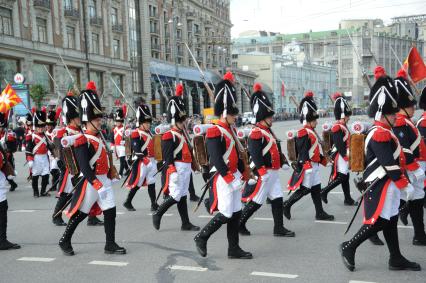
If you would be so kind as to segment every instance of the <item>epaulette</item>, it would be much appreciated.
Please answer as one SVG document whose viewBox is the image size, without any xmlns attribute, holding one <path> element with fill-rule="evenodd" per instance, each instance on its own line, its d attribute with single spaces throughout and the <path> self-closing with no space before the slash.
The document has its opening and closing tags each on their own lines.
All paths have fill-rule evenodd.
<svg viewBox="0 0 426 283">
<path fill-rule="evenodd" d="M 391 134 L 389 131 L 379 128 L 374 132 L 372 139 L 377 142 L 387 142 L 391 140 L 392 138 Z"/>
<path fill-rule="evenodd" d="M 132 140 L 134 138 L 139 138 L 140 136 L 137 130 L 133 130 L 135 131 L 132 131 L 131 136 Z"/>
<path fill-rule="evenodd" d="M 61 128 L 57 130 L 56 135 L 57 138 L 61 138 L 65 135 L 67 131 L 66 132 L 66 128 Z"/>
<path fill-rule="evenodd" d="M 81 135 L 83 134 L 79 135 L 76 139 L 74 143 L 74 147 L 79 147 L 79 146 L 87 144 L 87 142 L 88 142 L 86 137 L 84 136 L 86 135 Z"/>
<path fill-rule="evenodd" d="M 297 134 L 298 138 L 300 138 L 308 134 L 307 130 L 305 128 L 301 128 L 303 129 L 298 130 Z"/>
<path fill-rule="evenodd" d="M 331 130 L 333 133 L 337 133 L 337 132 L 341 131 L 341 126 L 339 124 L 335 124 L 331 129 Z"/>
<path fill-rule="evenodd" d="M 219 128 L 217 127 L 219 126 L 214 126 L 209 128 L 208 128 L 206 133 L 206 137 L 209 138 L 215 138 L 221 136 L 222 134 Z"/>
<path fill-rule="evenodd" d="M 399 116 L 398 115 L 395 121 L 394 127 L 398 127 L 405 126 L 406 124 L 405 117 Z"/>
<path fill-rule="evenodd" d="M 254 128 L 250 133 L 250 134 L 249 138 L 252 139 L 261 139 L 263 135 L 259 128 Z"/>
<path fill-rule="evenodd" d="M 162 135 L 162 140 L 168 140 L 173 139 L 173 135 L 170 130 L 168 131 Z"/>
</svg>

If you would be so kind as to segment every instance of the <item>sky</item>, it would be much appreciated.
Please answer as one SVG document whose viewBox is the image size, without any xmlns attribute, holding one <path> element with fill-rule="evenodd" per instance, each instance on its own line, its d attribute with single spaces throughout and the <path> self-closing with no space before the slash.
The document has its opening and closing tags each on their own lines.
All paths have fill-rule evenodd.
<svg viewBox="0 0 426 283">
<path fill-rule="evenodd" d="M 391 23 L 391 17 L 426 14 L 426 1 L 412 0 L 301 0 L 231 0 L 231 19 L 233 26 L 231 32 L 233 38 L 238 37 L 239 33 L 248 30 L 262 30 L 286 33 L 296 33 L 337 29 L 340 20 L 345 19 L 355 19 L 376 18 L 383 19 L 385 24 Z"/>
</svg>

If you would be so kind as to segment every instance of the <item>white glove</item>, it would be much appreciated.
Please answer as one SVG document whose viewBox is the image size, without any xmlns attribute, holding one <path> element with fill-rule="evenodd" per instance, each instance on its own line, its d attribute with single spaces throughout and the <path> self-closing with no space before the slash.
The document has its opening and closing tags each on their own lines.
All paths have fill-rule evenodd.
<svg viewBox="0 0 426 283">
<path fill-rule="evenodd" d="M 104 187 L 101 187 L 98 191 L 98 193 L 101 199 L 104 200 L 107 198 L 108 193 L 108 189 L 103 186 Z"/>
<path fill-rule="evenodd" d="M 286 171 L 290 169 L 290 166 L 286 164 L 284 164 L 281 168 Z"/>
<path fill-rule="evenodd" d="M 240 190 L 243 184 L 242 180 L 241 180 L 237 178 L 233 180 L 229 185 L 230 189 L 233 191 Z"/>
<path fill-rule="evenodd" d="M 115 146 L 113 146 L 115 145 L 111 146 L 111 150 L 114 151 L 115 150 Z"/>
<path fill-rule="evenodd" d="M 412 200 L 414 196 L 415 189 L 414 188 L 411 184 L 408 184 L 404 190 L 406 192 L 407 196 L 407 200 Z"/>
<path fill-rule="evenodd" d="M 178 173 L 176 172 L 172 173 L 171 173 L 169 177 L 169 182 L 172 183 L 177 184 L 179 179 Z"/>
<path fill-rule="evenodd" d="M 424 182 L 425 178 L 425 172 L 420 168 L 416 170 L 413 173 L 417 181 L 417 182 L 422 183 Z"/>
<path fill-rule="evenodd" d="M 120 145 L 125 145 L 125 141 L 120 141 Z"/>
<path fill-rule="evenodd" d="M 15 178 L 15 176 L 14 175 L 11 175 L 7 176 L 7 179 L 10 180 L 14 180 Z"/>
<path fill-rule="evenodd" d="M 268 172 L 262 176 L 261 177 L 262 182 L 265 183 L 270 179 L 270 173 Z"/>
<path fill-rule="evenodd" d="M 255 175 L 255 178 L 253 178 L 249 179 L 248 184 L 251 185 L 255 185 L 257 182 L 257 178 Z"/>
<path fill-rule="evenodd" d="M 33 166 L 33 161 L 31 160 L 32 161 L 28 161 L 28 167 L 31 169 Z"/>
</svg>

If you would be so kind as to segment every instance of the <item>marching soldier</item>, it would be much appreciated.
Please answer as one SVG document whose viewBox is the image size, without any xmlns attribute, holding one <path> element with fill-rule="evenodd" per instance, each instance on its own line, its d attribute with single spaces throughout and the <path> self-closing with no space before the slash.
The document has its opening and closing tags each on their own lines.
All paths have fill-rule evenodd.
<svg viewBox="0 0 426 283">
<path fill-rule="evenodd" d="M 398 105 L 400 109 L 396 116 L 396 121 L 393 130 L 401 145 L 405 160 L 403 165 L 410 182 L 415 189 L 413 198 L 407 202 L 407 197 L 405 193 L 401 194 L 402 198 L 400 216 L 403 223 L 407 226 L 407 217 L 409 213 L 412 220 L 414 231 L 413 245 L 426 246 L 426 234 L 424 228 L 424 222 L 423 201 L 425 194 L 424 190 L 425 170 L 421 168 L 419 163 L 420 155 L 420 146 L 422 137 L 411 119 L 414 116 L 415 106 L 417 102 L 409 84 L 407 80 L 407 75 L 404 69 L 399 71 L 395 80 L 396 89 L 398 94 Z"/>
<path fill-rule="evenodd" d="M 80 98 L 79 109 L 81 121 L 85 124 L 86 129 L 84 133 L 75 137 L 72 144 L 76 159 L 81 173 L 77 182 L 76 190 L 73 196 L 70 208 L 67 214 L 70 218 L 64 233 L 59 242 L 59 246 L 65 255 L 74 255 L 74 251 L 71 243 L 72 236 L 79 223 L 83 221 L 87 216 L 93 205 L 97 203 L 103 211 L 105 221 L 104 225 L 106 237 L 106 244 L 104 250 L 106 254 L 126 254 L 126 249 L 117 245 L 115 241 L 116 210 L 114 194 L 112 188 L 112 179 L 118 177 L 114 169 L 113 164 L 110 164 L 106 145 L 100 130 L 102 123 L 103 112 L 98 95 L 94 90 L 96 85 L 90 81 L 86 90 L 82 91 Z"/>
<path fill-rule="evenodd" d="M 416 125 L 422 137 L 422 140 L 420 144 L 420 154 L 419 163 L 424 172 L 425 170 L 426 172 L 426 86 L 422 91 L 420 98 L 419 105 L 420 108 L 424 111 L 421 117 L 418 121 Z M 425 209 L 426 207 L 426 196 L 425 194 L 424 203 L 423 205 Z M 426 186 L 425 188 L 425 193 L 426 191 Z"/>
<path fill-rule="evenodd" d="M 123 177 L 123 173 L 127 173 L 129 169 L 128 166 L 126 159 L 124 133 L 125 129 L 123 125 L 126 113 L 123 109 L 117 109 L 115 113 L 114 114 L 114 120 L 116 125 L 113 130 L 114 136 L 114 147 L 116 154 L 117 157 L 120 161 L 119 175 Z"/>
<path fill-rule="evenodd" d="M 5 151 L 0 144 L 0 250 L 21 249 L 20 245 L 13 243 L 9 242 L 7 238 L 7 213 L 8 207 L 7 196 L 6 180 L 10 178 L 11 175 L 8 175 L 12 172 L 6 172 L 6 167 L 7 157 Z M 7 128 L 7 118 L 5 113 L 0 113 L 0 126 L 3 128 Z"/>
<path fill-rule="evenodd" d="M 47 113 L 46 126 L 46 130 L 45 134 L 48 139 L 50 144 L 54 144 L 54 140 L 56 133 L 55 126 L 56 128 L 58 118 L 59 118 L 61 112 L 60 108 L 56 110 L 49 110 Z M 50 172 L 52 176 L 52 185 L 49 191 L 56 191 L 59 180 L 61 174 L 61 170 L 63 170 L 62 165 L 59 159 L 55 156 L 54 152 L 49 151 L 48 153 L 50 164 Z"/>
<path fill-rule="evenodd" d="M 36 110 L 33 114 L 33 122 L 35 130 L 29 140 L 26 148 L 26 152 L 28 164 L 32 174 L 32 185 L 34 197 L 37 198 L 40 196 L 44 197 L 46 196 L 50 196 L 46 189 L 49 182 L 50 164 L 48 155 L 49 147 L 49 142 L 44 132 L 46 124 L 46 111 L 44 107 L 41 111 Z M 41 176 L 41 190 L 39 193 L 38 184 L 39 176 Z"/>
<path fill-rule="evenodd" d="M 157 211 L 153 213 L 153 225 L 155 229 L 159 230 L 162 216 L 171 206 L 177 203 L 177 207 L 181 218 L 182 223 L 181 230 L 186 231 L 197 231 L 201 228 L 192 224 L 189 219 L 187 204 L 187 196 L 191 173 L 192 157 L 185 136 L 185 121 L 187 117 L 185 109 L 185 105 L 182 98 L 183 91 L 183 87 L 180 83 L 176 88 L 176 95 L 169 100 L 167 108 L 167 118 L 171 125 L 171 129 L 163 134 L 161 143 L 162 151 L 162 155 L 164 160 L 163 171 L 163 176 L 165 176 L 165 182 L 163 187 L 163 191 L 166 197 L 164 201 L 159 207 Z"/>
<path fill-rule="evenodd" d="M 350 134 L 347 124 L 352 114 L 352 112 L 345 97 L 338 93 L 334 94 L 334 114 L 336 122 L 331 129 L 332 133 L 332 139 L 333 143 L 332 154 L 334 157 L 330 183 L 321 191 L 321 197 L 324 203 L 328 203 L 327 194 L 333 189 L 341 184 L 344 195 L 344 205 L 352 206 L 357 204 L 352 198 L 350 193 L 349 160 Z"/>
<path fill-rule="evenodd" d="M 290 210 L 293 205 L 304 196 L 310 193 L 315 207 L 316 214 L 315 218 L 318 220 L 325 220 L 330 221 L 334 220 L 334 216 L 328 214 L 323 210 L 321 198 L 321 182 L 319 168 L 320 164 L 326 167 L 327 161 L 323 154 L 319 136 L 316 134 L 315 129 L 319 116 L 317 112 L 317 106 L 314 100 L 312 91 L 307 91 L 299 106 L 300 119 L 303 124 L 303 128 L 297 131 L 296 146 L 298 154 L 296 167 L 288 184 L 289 190 L 294 192 L 289 199 L 284 202 L 284 216 L 288 219 L 292 218 Z"/>
<path fill-rule="evenodd" d="M 216 87 L 216 95 L 214 107 L 214 114 L 220 118 L 216 125 L 207 130 L 206 139 L 207 149 L 212 167 L 212 171 L 215 171 L 211 187 L 213 192 L 210 199 L 210 214 L 217 210 L 217 214 L 210 221 L 194 238 L 197 250 L 203 258 L 207 256 L 207 242 L 211 235 L 217 231 L 223 224 L 227 224 L 228 252 L 228 258 L 252 259 L 252 254 L 241 249 L 239 245 L 239 230 L 241 214 L 241 189 L 243 185 L 242 175 L 243 169 L 243 163 L 239 158 L 235 143 L 235 138 L 236 134 L 233 128 L 237 118 L 238 113 L 236 92 L 233 84 L 234 80 L 232 73 L 228 72 L 220 83 Z"/>
<path fill-rule="evenodd" d="M 154 157 L 154 143 L 150 129 L 152 121 L 152 116 L 149 108 L 146 104 L 142 104 L 137 108 L 136 119 L 137 119 L 136 124 L 137 128 L 131 134 L 131 144 L 135 160 L 132 164 L 132 167 L 127 186 L 130 190 L 126 200 L 123 206 L 130 211 L 136 211 L 131 202 L 139 188 L 142 186 L 148 186 L 148 192 L 151 202 L 151 211 L 155 212 L 158 208 L 158 204 L 156 203 L 155 180 L 156 182 L 155 175 L 157 171 L 157 163 Z"/>
<path fill-rule="evenodd" d="M 248 192 L 246 197 L 243 194 L 243 201 L 247 202 L 242 212 L 240 222 L 239 233 L 242 235 L 250 235 L 250 231 L 247 230 L 246 225 L 247 220 L 260 208 L 268 197 L 271 201 L 271 205 L 274 222 L 273 236 L 294 237 L 295 233 L 286 229 L 283 225 L 283 194 L 281 184 L 279 178 L 279 170 L 285 163 L 284 157 L 281 151 L 281 147 L 271 129 L 274 112 L 271 103 L 263 91 L 260 84 L 254 84 L 254 91 L 250 102 L 256 121 L 256 125 L 251 131 L 248 138 L 248 150 L 258 175 L 257 183 L 252 191 Z"/>
<path fill-rule="evenodd" d="M 5 157 L 15 171 L 15 162 L 13 154 L 17 151 L 17 141 L 16 134 L 8 129 L 8 118 L 2 113 L 0 113 L 0 142 L 2 147 L 4 151 Z M 18 185 L 16 183 L 13 178 L 13 176 L 9 176 L 7 179 L 10 185 L 10 191 L 15 191 Z"/>
<path fill-rule="evenodd" d="M 351 240 L 344 242 L 340 245 L 341 254 L 344 265 L 352 272 L 355 268 L 355 256 L 356 250 L 367 238 L 382 230 L 390 253 L 388 265 L 390 270 L 421 270 L 420 264 L 409 261 L 402 256 L 399 248 L 397 222 L 401 191 L 406 191 L 409 200 L 413 199 L 414 189 L 403 173 L 399 162 L 402 150 L 397 138 L 392 131 L 395 120 L 395 115 L 398 111 L 397 96 L 396 88 L 393 80 L 386 76 L 381 76 L 375 83 L 371 89 L 369 98 L 370 104 L 368 115 L 375 120 L 374 125 L 369 131 L 365 141 L 366 162 L 367 166 L 364 172 L 363 179 L 367 187 L 367 191 L 364 196 L 364 224 Z"/>
</svg>

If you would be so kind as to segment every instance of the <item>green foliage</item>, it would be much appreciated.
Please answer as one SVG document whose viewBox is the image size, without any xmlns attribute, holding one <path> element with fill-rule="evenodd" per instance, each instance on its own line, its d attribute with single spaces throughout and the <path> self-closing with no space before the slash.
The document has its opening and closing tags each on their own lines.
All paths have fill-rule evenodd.
<svg viewBox="0 0 426 283">
<path fill-rule="evenodd" d="M 45 88 L 42 85 L 38 84 L 34 84 L 36 85 L 32 85 L 30 89 L 30 96 L 31 98 L 34 102 L 37 108 L 41 108 L 42 104 L 42 102 L 47 92 Z"/>
</svg>

